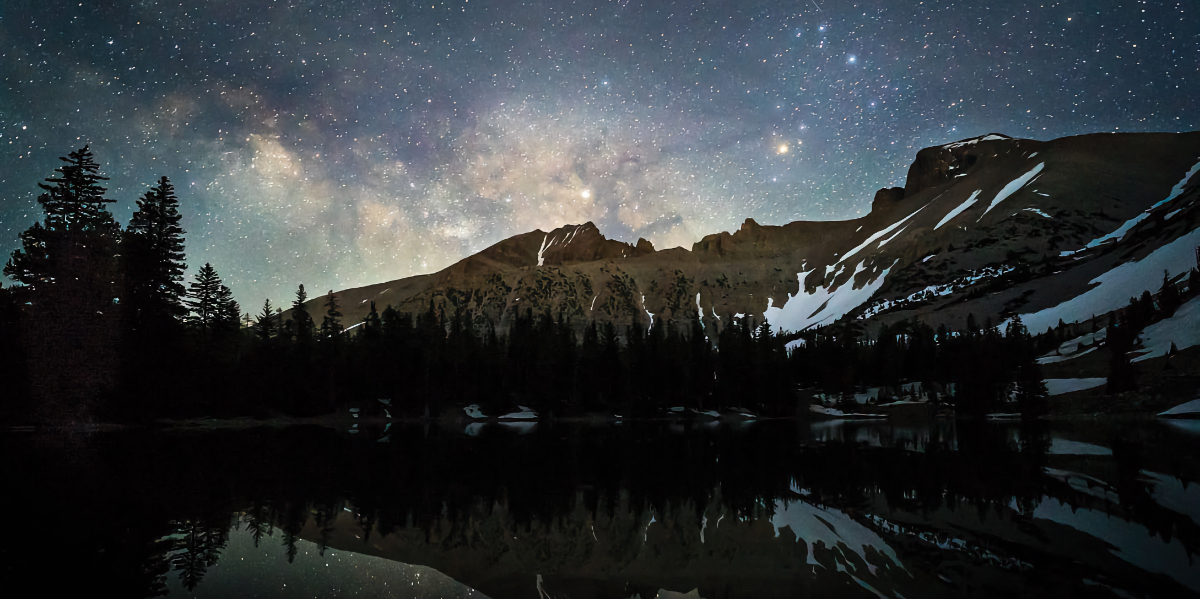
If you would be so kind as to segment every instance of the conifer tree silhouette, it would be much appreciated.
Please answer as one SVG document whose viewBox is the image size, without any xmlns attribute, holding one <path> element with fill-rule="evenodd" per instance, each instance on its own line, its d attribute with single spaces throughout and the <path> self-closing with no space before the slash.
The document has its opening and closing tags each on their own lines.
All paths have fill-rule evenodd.
<svg viewBox="0 0 1200 599">
<path fill-rule="evenodd" d="M 37 199 L 46 217 L 20 234 L 21 247 L 13 252 L 3 273 L 27 287 L 25 316 L 21 329 L 30 386 L 43 419 L 64 422 L 91 419 L 99 400 L 114 385 L 119 367 L 118 354 L 120 289 L 115 255 L 120 228 L 105 206 L 114 200 L 107 199 L 99 183 L 105 180 L 87 145 L 60 158 L 65 164 L 38 186 L 44 191 Z"/>
<path fill-rule="evenodd" d="M 125 280 L 126 314 L 132 322 L 157 328 L 179 323 L 188 311 L 182 300 L 187 291 L 182 282 L 186 265 L 184 261 L 184 232 L 179 223 L 178 200 L 169 179 L 165 176 L 138 201 L 138 209 L 133 215 L 123 237 L 121 250 Z"/>
<path fill-rule="evenodd" d="M 276 332 L 276 314 L 268 299 L 265 299 L 263 305 L 262 310 L 257 317 L 255 325 L 255 332 L 261 342 L 265 343 L 270 343 Z"/>
<path fill-rule="evenodd" d="M 185 303 L 190 311 L 189 321 L 200 330 L 202 339 L 207 340 L 213 327 L 221 320 L 230 316 L 222 313 L 222 307 L 228 308 L 228 302 L 232 300 L 232 295 L 222 283 L 220 277 L 211 263 L 206 263 L 198 272 L 194 280 L 189 286 Z"/>
</svg>

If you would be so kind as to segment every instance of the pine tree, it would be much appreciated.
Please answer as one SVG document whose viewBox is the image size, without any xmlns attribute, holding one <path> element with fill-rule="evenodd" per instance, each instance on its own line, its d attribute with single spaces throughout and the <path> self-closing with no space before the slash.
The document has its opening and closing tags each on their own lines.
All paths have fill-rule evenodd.
<svg viewBox="0 0 1200 599">
<path fill-rule="evenodd" d="M 375 343 L 381 338 L 382 322 L 376 308 L 375 302 L 371 300 L 369 312 L 363 322 L 363 331 L 364 339 L 370 343 Z"/>
<path fill-rule="evenodd" d="M 14 251 L 3 272 L 15 281 L 37 289 L 51 283 L 72 284 L 90 271 L 96 271 L 100 261 L 111 261 L 119 227 L 104 205 L 115 201 L 103 197 L 106 189 L 97 183 L 108 179 L 98 174 L 99 169 L 89 148 L 85 147 L 60 158 L 66 165 L 56 169 L 60 176 L 48 178 L 37 185 L 45 191 L 36 199 L 45 213 L 45 224 L 36 224 L 21 235 L 22 248 Z M 84 284 L 93 279 L 85 276 L 82 280 Z"/>
<path fill-rule="evenodd" d="M 231 289 L 221 283 L 218 287 L 215 302 L 215 315 L 213 323 L 217 329 L 226 332 L 231 332 L 236 331 L 240 328 L 241 313 L 240 306 L 234 299 Z"/>
<path fill-rule="evenodd" d="M 179 355 L 183 331 L 182 322 L 188 311 L 182 300 L 187 290 L 182 283 L 184 269 L 183 236 L 174 190 L 167 178 L 163 178 L 138 201 L 138 209 L 133 215 L 120 243 L 120 262 L 124 294 L 122 305 L 124 328 L 122 343 L 125 387 L 120 394 L 127 416 L 142 417 L 160 411 L 162 394 L 174 394 L 173 386 L 181 379 L 182 362 L 177 360 L 163 360 L 164 356 Z"/>
<path fill-rule="evenodd" d="M 1023 420 L 1034 419 L 1049 412 L 1049 394 L 1038 365 L 1036 344 L 1021 321 L 1020 316 L 1016 314 L 1010 323 L 1006 332 L 1006 339 L 1010 347 L 1009 355 L 1015 374 L 1015 399 L 1019 411 Z"/>
<path fill-rule="evenodd" d="M 336 295 L 331 289 L 326 296 L 326 314 L 321 326 L 322 368 L 324 370 L 327 383 L 328 401 L 324 409 L 331 409 L 337 400 L 337 372 L 339 367 L 341 344 L 341 334 L 343 330 L 340 320 L 342 315 Z"/>
<path fill-rule="evenodd" d="M 263 343 L 269 343 L 276 331 L 276 320 L 277 316 L 268 299 L 265 299 L 262 309 L 256 320 L 255 327 L 256 334 Z"/>
<path fill-rule="evenodd" d="M 21 247 L 12 253 L 3 273 L 27 287 L 22 332 L 31 393 L 37 398 L 41 418 L 60 422 L 90 418 L 100 396 L 114 384 L 118 368 L 119 310 L 120 294 L 115 257 L 119 227 L 104 205 L 111 202 L 98 182 L 105 181 L 87 146 L 60 159 L 66 164 L 55 170 L 60 174 L 38 184 L 43 191 L 37 199 L 46 218 L 20 234 Z"/>
<path fill-rule="evenodd" d="M 1128 356 L 1128 352 L 1132 350 L 1137 336 L 1137 330 L 1134 324 L 1125 319 L 1118 325 L 1110 325 L 1106 339 L 1106 344 L 1110 353 L 1109 373 L 1106 383 L 1106 394 L 1112 395 L 1129 391 L 1137 390 L 1137 369 Z"/>
<path fill-rule="evenodd" d="M 308 297 L 303 284 L 300 284 L 296 293 L 291 312 L 292 320 L 295 324 L 294 330 L 297 343 L 305 345 L 311 342 L 314 329 L 314 324 L 311 316 L 304 305 L 307 301 Z"/>
<path fill-rule="evenodd" d="M 1182 298 L 1177 286 L 1170 281 L 1168 271 L 1164 270 L 1162 287 L 1159 294 L 1160 304 L 1165 317 L 1170 317 L 1182 303 Z"/>
<path fill-rule="evenodd" d="M 133 214 L 122 241 L 121 251 L 124 269 L 127 316 L 135 323 L 153 323 L 149 326 L 162 327 L 181 320 L 188 312 L 182 300 L 187 291 L 182 283 L 185 268 L 183 230 L 179 223 L 178 201 L 168 177 L 161 177 L 158 184 L 138 200 L 138 210 Z"/>
<path fill-rule="evenodd" d="M 199 271 L 194 280 L 189 286 L 185 302 L 191 313 L 189 320 L 192 324 L 200 329 L 202 337 L 206 340 L 215 323 L 230 315 L 223 313 L 222 307 L 228 308 L 228 305 L 222 306 L 222 302 L 232 301 L 232 294 L 222 283 L 220 278 L 215 269 L 210 263 L 206 263 Z"/>
<path fill-rule="evenodd" d="M 342 331 L 340 306 L 336 296 L 331 289 L 326 296 L 326 313 L 321 328 L 321 334 L 322 338 L 335 341 Z"/>
</svg>

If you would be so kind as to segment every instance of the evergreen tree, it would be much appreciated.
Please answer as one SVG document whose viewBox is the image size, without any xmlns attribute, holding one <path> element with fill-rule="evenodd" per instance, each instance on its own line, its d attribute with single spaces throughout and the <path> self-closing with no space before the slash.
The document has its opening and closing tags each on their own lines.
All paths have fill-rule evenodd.
<svg viewBox="0 0 1200 599">
<path fill-rule="evenodd" d="M 183 230 L 179 223 L 178 201 L 168 177 L 161 177 L 159 183 L 138 200 L 138 210 L 133 214 L 122 241 L 122 254 L 125 278 L 126 312 L 133 323 L 146 323 L 155 328 L 168 326 L 181 320 L 188 312 L 183 300 L 186 290 L 182 282 L 185 269 Z"/>
<path fill-rule="evenodd" d="M 138 201 L 138 207 L 122 237 L 120 254 L 124 293 L 122 308 L 124 335 L 122 340 L 125 387 L 120 395 L 126 415 L 143 417 L 162 412 L 161 396 L 177 394 L 173 388 L 183 377 L 179 376 L 183 365 L 180 360 L 163 360 L 162 356 L 177 356 L 182 348 L 182 322 L 188 311 L 182 300 L 186 290 L 182 283 L 184 269 L 183 236 L 174 190 L 167 178 L 163 178 Z"/>
<path fill-rule="evenodd" d="M 297 343 L 302 345 L 306 345 L 311 342 L 314 329 L 314 324 L 311 316 L 304 305 L 307 301 L 308 297 L 303 284 L 300 284 L 296 292 L 295 299 L 292 305 L 291 319 L 295 324 L 294 330 Z"/>
<path fill-rule="evenodd" d="M 230 288 L 222 284 L 218 288 L 215 300 L 215 316 L 213 322 L 216 329 L 226 332 L 232 332 L 239 330 L 241 315 L 240 305 L 234 299 Z"/>
<path fill-rule="evenodd" d="M 255 327 L 255 331 L 259 339 L 265 343 L 269 343 L 276 331 L 276 320 L 277 316 L 268 298 L 264 302 L 262 309 L 256 320 Z"/>
<path fill-rule="evenodd" d="M 1134 324 L 1127 319 L 1123 319 L 1118 325 L 1110 324 L 1106 338 L 1106 344 L 1110 353 L 1109 373 L 1106 383 L 1106 394 L 1112 395 L 1129 391 L 1137 390 L 1137 369 L 1128 356 L 1128 352 L 1132 350 L 1137 336 L 1137 330 Z"/>
<path fill-rule="evenodd" d="M 337 375 L 341 360 L 342 331 L 340 306 L 334 293 L 331 289 L 327 295 L 325 304 L 326 312 L 321 327 L 321 355 L 322 365 L 327 385 L 327 404 L 319 409 L 328 410 L 333 408 L 336 403 L 338 393 Z"/>
<path fill-rule="evenodd" d="M 376 309 L 375 301 L 371 300 L 369 312 L 363 321 L 363 335 L 365 340 L 370 343 L 378 342 L 381 336 L 382 330 L 382 321 Z"/>
<path fill-rule="evenodd" d="M 336 296 L 331 289 L 327 295 L 325 304 L 326 308 L 326 313 L 321 328 L 321 334 L 322 338 L 335 341 L 342 331 L 340 306 Z"/>
<path fill-rule="evenodd" d="M 1165 317 L 1170 317 L 1182 303 L 1182 297 L 1176 285 L 1170 281 L 1168 271 L 1164 270 L 1162 287 L 1159 293 L 1160 305 L 1163 311 Z"/>
<path fill-rule="evenodd" d="M 48 178 L 38 185 L 44 192 L 36 199 L 45 213 L 45 224 L 36 224 L 21 235 L 22 247 L 14 251 L 3 272 L 12 279 L 37 290 L 51 283 L 70 285 L 79 280 L 86 284 L 94 277 L 82 276 L 97 269 L 102 261 L 111 261 L 119 227 L 104 205 L 115 201 L 103 197 L 106 189 L 97 183 L 108 179 L 98 174 L 99 169 L 89 148 L 85 147 L 59 159 L 68 164 L 55 169 L 61 176 Z M 111 275 L 108 268 L 101 268 L 101 276 Z"/>
<path fill-rule="evenodd" d="M 1049 394 L 1038 365 L 1036 344 L 1021 321 L 1020 316 L 1016 314 L 1010 322 L 1005 336 L 1010 346 L 1009 355 L 1015 375 L 1015 399 L 1019 411 L 1023 420 L 1034 419 L 1049 412 Z"/>
<path fill-rule="evenodd" d="M 206 263 L 199 271 L 194 280 L 189 286 L 185 302 L 191 313 L 189 321 L 200 329 L 202 338 L 207 339 L 210 331 L 219 320 L 225 320 L 230 315 L 221 309 L 228 308 L 228 302 L 232 300 L 232 295 L 228 288 L 223 285 L 220 278 L 215 269 L 210 263 Z"/>
<path fill-rule="evenodd" d="M 39 403 L 41 417 L 59 422 L 90 418 L 97 401 L 111 386 L 118 370 L 119 308 L 120 294 L 115 257 L 119 227 L 105 206 L 109 201 L 99 183 L 105 180 L 87 146 L 60 159 L 66 164 L 55 170 L 60 174 L 38 184 L 43 192 L 37 199 L 45 214 L 44 220 L 20 234 L 21 247 L 12 253 L 3 273 L 28 288 L 21 335 L 29 368 L 29 388 Z"/>
</svg>

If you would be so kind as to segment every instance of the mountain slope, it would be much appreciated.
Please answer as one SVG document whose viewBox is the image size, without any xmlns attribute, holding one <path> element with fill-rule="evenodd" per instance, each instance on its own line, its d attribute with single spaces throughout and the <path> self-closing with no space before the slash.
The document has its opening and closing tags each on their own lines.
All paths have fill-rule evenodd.
<svg viewBox="0 0 1200 599">
<path fill-rule="evenodd" d="M 1055 323 L 1079 321 L 1125 305 L 1131 295 L 1160 288 L 1164 270 L 1173 278 L 1195 265 L 1194 248 L 1200 244 L 1200 133 L 1176 134 L 1095 134 L 1041 142 L 991 134 L 918 151 L 904 187 L 879 190 L 866 217 L 844 221 L 801 221 L 766 227 L 748 219 L 736 232 L 707 235 L 690 249 L 656 250 L 644 239 L 633 245 L 605 238 L 592 222 L 517 235 L 435 273 L 340 292 L 347 324 L 362 320 L 370 301 L 421 314 L 431 305 L 452 315 L 464 309 L 479 325 L 489 319 L 503 330 L 516 313 L 562 314 L 580 327 L 592 320 L 645 327 L 658 318 L 688 326 L 698 318 L 708 331 L 741 316 L 792 332 L 850 315 L 873 324 L 917 317 L 934 326 L 962 327 L 968 314 L 998 322 L 1018 313 L 1036 333 Z M 319 299 L 309 309 L 320 313 Z"/>
</svg>

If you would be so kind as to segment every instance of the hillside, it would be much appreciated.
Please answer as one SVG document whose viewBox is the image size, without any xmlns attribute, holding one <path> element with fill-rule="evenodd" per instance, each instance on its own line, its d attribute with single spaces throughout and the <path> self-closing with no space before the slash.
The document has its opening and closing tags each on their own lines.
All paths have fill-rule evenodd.
<svg viewBox="0 0 1200 599">
<path fill-rule="evenodd" d="M 993 134 L 920 150 L 903 187 L 878 190 L 868 215 L 847 221 L 800 221 L 768 227 L 748 219 L 736 232 L 710 234 L 688 248 L 657 250 L 644 240 L 632 244 L 606 239 L 592 222 L 514 236 L 436 273 L 340 291 L 346 323 L 361 322 L 371 303 L 423 314 L 431 303 L 450 314 L 466 309 L 478 324 L 489 319 L 503 330 L 514 314 L 528 310 L 564 315 L 580 326 L 592 320 L 647 326 L 654 319 L 716 327 L 742 316 L 791 332 L 830 322 L 849 314 L 871 325 L 911 318 L 960 328 L 968 314 L 998 322 L 1019 313 L 1034 333 L 1062 321 L 1081 321 L 1125 305 L 1130 297 L 1160 288 L 1164 270 L 1176 278 L 1195 265 L 1194 248 L 1200 244 L 1197 172 L 1200 168 L 1200 134 L 1095 134 L 1040 142 Z M 313 314 L 322 311 L 319 297 L 309 305 Z"/>
</svg>

